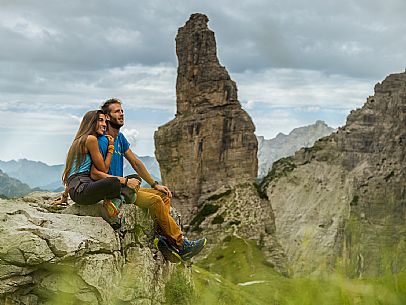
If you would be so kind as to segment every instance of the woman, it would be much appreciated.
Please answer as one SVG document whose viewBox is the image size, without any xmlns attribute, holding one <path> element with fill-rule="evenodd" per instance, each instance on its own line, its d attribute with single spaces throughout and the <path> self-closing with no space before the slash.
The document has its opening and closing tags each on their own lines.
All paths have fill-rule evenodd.
<svg viewBox="0 0 406 305">
<path fill-rule="evenodd" d="M 111 136 L 107 136 L 109 141 L 108 151 L 105 161 L 99 150 L 97 138 L 105 133 L 106 127 L 106 118 L 101 110 L 94 110 L 86 113 L 82 120 L 68 153 L 62 179 L 66 187 L 65 191 L 60 200 L 60 203 L 67 203 L 68 191 L 72 200 L 79 204 L 93 204 L 103 200 L 109 212 L 110 217 L 117 213 L 114 204 L 112 204 L 111 199 L 116 198 L 120 198 L 121 184 L 126 185 L 132 189 L 137 190 L 140 182 L 136 179 L 127 179 L 123 177 L 110 176 L 94 182 L 90 177 L 90 172 L 91 166 L 95 166 L 101 172 L 107 173 L 111 160 L 114 149 L 114 140 Z"/>
</svg>

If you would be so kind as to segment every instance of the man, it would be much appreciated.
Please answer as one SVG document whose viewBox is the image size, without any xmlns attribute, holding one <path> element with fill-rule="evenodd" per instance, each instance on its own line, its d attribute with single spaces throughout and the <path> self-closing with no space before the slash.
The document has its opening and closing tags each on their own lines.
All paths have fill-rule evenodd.
<svg viewBox="0 0 406 305">
<path fill-rule="evenodd" d="M 114 144 L 114 150 L 108 174 L 115 176 L 123 176 L 124 157 L 128 160 L 132 167 L 138 174 L 143 179 L 151 186 L 152 189 L 136 187 L 137 194 L 135 204 L 143 208 L 147 208 L 151 211 L 160 230 L 165 238 L 160 238 L 158 242 L 163 243 L 169 242 L 168 247 L 175 246 L 177 250 L 173 254 L 178 255 L 184 260 L 188 259 L 200 252 L 206 244 L 206 239 L 204 238 L 194 241 L 190 241 L 185 238 L 181 230 L 170 214 L 170 199 L 172 195 L 168 187 L 161 185 L 153 179 L 143 163 L 137 158 L 130 148 L 130 144 L 120 130 L 124 123 L 124 112 L 120 100 L 113 98 L 106 101 L 101 107 L 108 120 L 108 128 L 106 134 L 111 136 L 115 139 Z M 108 141 L 107 137 L 103 136 L 98 138 L 99 148 L 104 158 L 108 150 Z M 92 167 L 91 174 L 92 178 L 96 180 L 106 177 L 107 175 Z"/>
</svg>

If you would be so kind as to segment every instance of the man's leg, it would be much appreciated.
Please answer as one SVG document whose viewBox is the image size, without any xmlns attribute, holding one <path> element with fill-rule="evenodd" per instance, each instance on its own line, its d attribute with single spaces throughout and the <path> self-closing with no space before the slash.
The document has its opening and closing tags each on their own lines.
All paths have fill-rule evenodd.
<svg viewBox="0 0 406 305">
<path fill-rule="evenodd" d="M 142 188 L 137 192 L 137 199 L 135 204 L 143 208 L 147 208 L 151 211 L 154 218 L 163 233 L 168 239 L 179 247 L 183 244 L 183 234 L 179 227 L 170 214 L 170 198 L 164 193 L 154 189 Z"/>
</svg>

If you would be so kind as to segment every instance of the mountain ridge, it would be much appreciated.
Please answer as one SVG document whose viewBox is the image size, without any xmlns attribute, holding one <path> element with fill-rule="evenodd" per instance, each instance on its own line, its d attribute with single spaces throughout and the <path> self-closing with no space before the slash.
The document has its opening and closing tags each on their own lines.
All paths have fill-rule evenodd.
<svg viewBox="0 0 406 305">
<path fill-rule="evenodd" d="M 31 192 L 40 189 L 31 189 L 27 184 L 23 183 L 19 180 L 11 177 L 7 175 L 7 174 L 0 170 L 0 195 L 2 195 L 6 197 L 6 198 L 17 197 L 25 195 Z"/>
<path fill-rule="evenodd" d="M 10 177 L 20 180 L 22 183 L 26 184 L 32 189 L 37 188 L 50 191 L 61 191 L 63 188 L 63 184 L 61 178 L 64 167 L 65 164 L 49 165 L 41 161 L 35 161 L 24 158 L 23 159 L 4 161 L 0 161 L 0 170 L 2 171 Z M 154 157 L 146 156 L 137 156 L 146 166 L 154 178 L 155 179 L 160 181 L 159 165 Z M 125 159 L 124 170 L 124 174 L 127 175 L 134 172 L 128 162 Z"/>
<path fill-rule="evenodd" d="M 312 124 L 295 128 L 287 134 L 278 133 L 276 137 L 268 140 L 261 136 L 257 136 L 258 142 L 258 151 L 257 155 L 258 159 L 258 178 L 264 178 L 271 168 L 273 163 L 278 159 L 292 155 L 298 150 L 303 147 L 309 147 L 313 145 L 315 141 L 334 132 L 335 128 L 329 127 L 324 121 L 318 120 L 313 124 Z"/>
</svg>

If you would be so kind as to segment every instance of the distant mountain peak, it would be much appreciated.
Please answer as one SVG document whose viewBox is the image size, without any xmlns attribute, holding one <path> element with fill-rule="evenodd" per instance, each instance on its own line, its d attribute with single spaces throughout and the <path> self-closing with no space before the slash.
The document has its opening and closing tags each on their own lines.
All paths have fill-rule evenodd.
<svg viewBox="0 0 406 305">
<path fill-rule="evenodd" d="M 329 127 L 323 120 L 318 120 L 313 124 L 295 128 L 287 135 L 279 132 L 276 137 L 268 140 L 261 136 L 258 137 L 258 177 L 261 178 L 265 176 L 271 168 L 273 163 L 278 159 L 292 155 L 298 150 L 303 147 L 309 147 L 313 145 L 315 141 L 334 132 L 335 128 Z"/>
<path fill-rule="evenodd" d="M 23 183 L 17 179 L 9 177 L 8 175 L 1 170 L 0 171 L 0 195 L 3 195 L 7 197 L 15 197 L 25 195 L 31 192 L 32 190 L 27 184 Z"/>
</svg>

